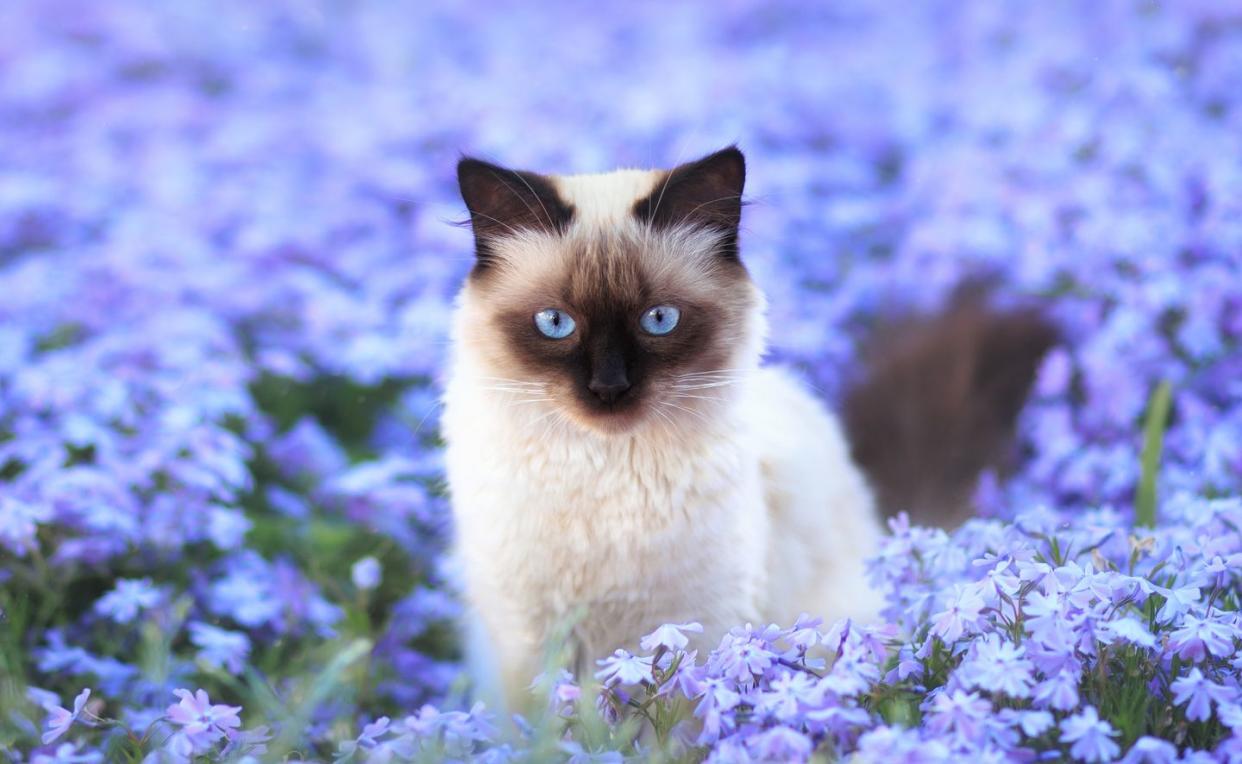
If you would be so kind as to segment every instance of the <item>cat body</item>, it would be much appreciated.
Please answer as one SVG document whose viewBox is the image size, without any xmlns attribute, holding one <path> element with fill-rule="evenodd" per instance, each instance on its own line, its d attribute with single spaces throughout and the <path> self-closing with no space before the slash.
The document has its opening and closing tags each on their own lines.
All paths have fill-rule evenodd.
<svg viewBox="0 0 1242 764">
<path fill-rule="evenodd" d="M 745 160 L 734 148 L 667 171 L 629 171 L 559 178 L 509 170 L 468 158 L 459 165 L 459 179 L 476 237 L 477 263 L 457 299 L 442 427 L 456 531 L 455 548 L 471 613 L 468 652 L 481 693 L 514 709 L 524 705 L 553 636 L 565 628 L 580 670 L 619 648 L 636 649 L 639 639 L 663 623 L 697 622 L 705 626 L 700 645 L 713 646 L 728 628 L 745 623 L 790 623 L 802 612 L 825 618 L 872 616 L 879 602 L 864 580 L 863 559 L 877 548 L 880 523 L 872 492 L 838 419 L 787 372 L 761 366 L 767 332 L 764 297 L 746 272 L 736 248 Z"/>
<path fill-rule="evenodd" d="M 803 611 L 831 617 L 871 614 L 877 603 L 863 581 L 862 558 L 875 548 L 878 526 L 867 485 L 850 460 L 837 422 L 788 376 L 765 368 L 738 384 L 731 410 L 696 428 L 692 436 L 673 430 L 618 436 L 539 428 L 534 415 L 512 416 L 513 402 L 490 390 L 450 384 L 444 425 L 461 436 L 451 439 L 447 459 L 458 531 L 457 549 L 477 630 L 471 657 L 480 686 L 491 687 L 499 676 L 510 706 L 520 702 L 532 678 L 542 670 L 548 636 L 573 623 L 571 640 L 585 663 L 621 647 L 635 648 L 639 638 L 663 623 L 695 621 L 703 624 L 709 645 L 733 625 L 791 621 Z"/>
</svg>

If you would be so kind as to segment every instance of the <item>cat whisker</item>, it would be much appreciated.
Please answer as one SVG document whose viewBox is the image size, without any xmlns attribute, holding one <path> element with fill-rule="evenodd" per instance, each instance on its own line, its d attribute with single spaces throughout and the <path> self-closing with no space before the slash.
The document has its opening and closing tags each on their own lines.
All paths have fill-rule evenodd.
<svg viewBox="0 0 1242 764">
<path fill-rule="evenodd" d="M 498 380 L 482 386 L 482 389 L 497 390 L 527 390 L 538 391 L 546 389 L 547 385 L 544 383 L 524 383 L 501 381 Z"/>
<path fill-rule="evenodd" d="M 678 390 L 698 390 L 723 387 L 731 386 L 737 384 L 737 381 L 731 380 L 726 381 L 681 385 L 670 385 L 671 389 Z"/>
<path fill-rule="evenodd" d="M 676 379 L 679 381 L 688 381 L 707 380 L 727 378 L 732 379 L 739 379 L 747 376 L 739 373 L 712 373 L 710 374 L 704 373 L 693 375 L 679 375 Z"/>
<path fill-rule="evenodd" d="M 437 398 L 433 406 L 428 409 L 415 427 L 415 433 L 421 433 L 423 427 L 431 416 L 444 406 L 444 402 Z"/>
<path fill-rule="evenodd" d="M 481 375 L 476 378 L 483 380 L 507 384 L 527 386 L 546 386 L 545 382 L 518 379 L 502 377 L 486 376 Z"/>
<path fill-rule="evenodd" d="M 718 402 L 722 399 L 718 397 L 700 395 L 696 395 L 684 393 L 679 393 L 674 396 L 679 399 L 686 398 L 691 399 L 704 400 Z"/>
<path fill-rule="evenodd" d="M 688 380 L 674 380 L 672 385 L 707 385 L 720 383 L 731 384 L 742 382 L 744 378 L 734 377 L 720 377 L 708 378 L 704 378 Z"/>
<path fill-rule="evenodd" d="M 671 407 L 688 413 L 697 417 L 707 424 L 711 424 L 711 420 L 706 417 L 703 413 L 685 406 L 680 405 L 667 400 L 664 400 L 659 402 L 662 405 Z"/>
<path fill-rule="evenodd" d="M 526 393 L 539 393 L 546 392 L 545 388 L 529 387 L 495 386 L 483 386 L 478 389 L 495 392 Z"/>
<path fill-rule="evenodd" d="M 721 370 L 706 372 L 694 372 L 679 375 L 675 378 L 679 381 L 687 381 L 701 379 L 732 377 L 741 378 L 749 375 L 752 370 L 739 369 L 737 370 Z"/>
<path fill-rule="evenodd" d="M 692 387 L 737 384 L 745 380 L 743 378 L 729 377 L 722 377 L 720 378 L 706 378 L 695 380 L 678 380 L 672 383 L 672 387 Z"/>
<path fill-rule="evenodd" d="M 670 429 L 676 430 L 676 424 L 668 415 L 658 407 L 652 409 L 652 412 L 668 425 Z"/>
<path fill-rule="evenodd" d="M 560 419 L 564 417 L 564 413 L 559 409 L 553 409 L 540 416 L 530 423 L 530 426 L 533 427 L 542 423 L 551 418 L 553 421 L 545 426 L 545 431 L 549 426 L 560 424 Z"/>
</svg>

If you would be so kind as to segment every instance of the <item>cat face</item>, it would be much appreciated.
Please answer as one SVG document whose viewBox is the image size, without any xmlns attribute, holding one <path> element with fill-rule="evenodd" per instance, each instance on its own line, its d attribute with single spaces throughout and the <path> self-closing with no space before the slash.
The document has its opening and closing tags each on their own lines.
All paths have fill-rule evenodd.
<svg viewBox="0 0 1242 764">
<path fill-rule="evenodd" d="M 621 433 L 646 423 L 675 426 L 708 415 L 745 371 L 757 363 L 762 337 L 761 298 L 738 258 L 737 239 L 745 161 L 736 149 L 729 149 L 669 171 L 623 171 L 597 176 L 549 177 L 504 169 L 472 159 L 461 160 L 459 179 L 475 232 L 476 262 L 460 300 L 458 340 L 479 364 L 479 373 L 493 381 L 492 389 L 511 395 L 515 406 L 526 406 L 598 432 Z"/>
</svg>

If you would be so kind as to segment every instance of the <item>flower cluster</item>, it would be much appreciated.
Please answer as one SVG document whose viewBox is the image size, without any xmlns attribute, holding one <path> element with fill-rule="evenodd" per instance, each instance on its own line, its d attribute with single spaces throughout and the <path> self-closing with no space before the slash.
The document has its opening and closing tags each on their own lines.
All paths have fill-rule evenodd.
<svg viewBox="0 0 1242 764">
<path fill-rule="evenodd" d="M 35 761 L 254 756 L 371 760 L 477 756 L 606 761 L 661 746 L 720 758 L 799 759 L 823 750 L 864 759 L 1053 756 L 1147 760 L 1238 755 L 1237 506 L 1242 477 L 1242 199 L 1242 143 L 1242 12 L 1214 0 L 1026 3 L 938 0 L 899 10 L 851 0 L 816 9 L 792 0 L 717 3 L 494 6 L 418 2 L 310 4 L 41 0 L 8 8 L 0 32 L 0 665 L 0 759 Z M 675 163 L 736 140 L 748 152 L 747 267 L 769 296 L 774 360 L 795 364 L 829 398 L 843 389 L 870 325 L 897 311 L 932 307 L 965 278 L 996 279 L 999 299 L 1044 304 L 1067 340 L 1046 360 L 1020 427 L 1023 458 L 1012 475 L 980 483 L 981 519 L 952 534 L 898 523 L 871 571 L 887 597 L 886 624 L 738 628 L 719 646 L 698 645 L 692 624 L 671 624 L 601 667 L 602 693 L 550 673 L 551 718 L 510 725 L 452 704 L 462 691 L 439 444 L 436 394 L 453 294 L 471 260 L 452 169 L 461 149 L 525 167 L 565 172 Z M 1158 469 L 1139 458 L 1151 392 L 1164 382 L 1174 391 Z M 1135 527 L 1134 506 L 1157 506 L 1156 527 Z"/>
<path fill-rule="evenodd" d="M 1045 760 L 1157 762 L 1239 759 L 1242 747 L 1242 499 L 1177 501 L 1167 530 L 1127 528 L 1113 518 L 1030 513 L 1015 523 L 975 519 L 953 534 L 911 527 L 900 517 L 873 568 L 878 585 L 886 594 L 888 620 L 880 626 L 841 621 L 827 628 L 807 616 L 788 627 L 736 627 L 705 658 L 687 647 L 698 624 L 667 624 L 642 641 L 642 655 L 621 650 L 600 662 L 598 706 L 614 725 L 635 718 L 654 730 L 654 743 L 640 735 L 621 741 L 628 754 L 684 755 L 701 746 L 710 761 L 804 761 L 816 752 L 865 761 L 1024 761 Z M 580 749 L 590 720 L 583 690 L 563 675 L 550 688 L 550 707 L 565 724 L 556 730 Z M 509 747 L 478 748 L 501 738 L 456 733 L 449 739 L 494 760 L 521 760 Z M 436 728 L 419 733 L 412 716 L 401 735 L 384 744 L 409 752 L 438 741 Z M 342 750 L 353 756 L 364 743 L 379 752 L 372 726 Z M 478 707 L 452 723 L 478 733 Z"/>
</svg>

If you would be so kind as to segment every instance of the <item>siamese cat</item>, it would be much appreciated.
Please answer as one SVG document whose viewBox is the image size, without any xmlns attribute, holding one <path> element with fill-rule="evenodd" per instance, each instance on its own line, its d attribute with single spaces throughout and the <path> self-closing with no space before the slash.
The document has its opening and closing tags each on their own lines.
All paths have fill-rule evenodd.
<svg viewBox="0 0 1242 764">
<path fill-rule="evenodd" d="M 991 313 L 975 295 L 958 299 L 944 315 L 893 331 L 848 396 L 840 419 L 785 370 L 761 365 L 767 333 L 764 296 L 749 276 L 738 249 L 746 162 L 735 146 L 669 170 L 622 170 L 598 175 L 546 176 L 464 158 L 457 170 L 475 239 L 475 263 L 457 299 L 442 424 L 459 562 L 470 609 L 469 659 L 482 695 L 516 709 L 525 705 L 552 635 L 566 623 L 580 669 L 667 623 L 700 622 L 703 646 L 713 646 L 728 628 L 749 622 L 789 624 L 803 611 L 826 619 L 871 617 L 880 605 L 864 576 L 864 559 L 878 547 L 882 513 L 908 509 L 917 520 L 955 516 L 966 506 L 978 471 L 1001 457 L 1039 361 L 1053 341 L 1052 329 L 1034 313 Z"/>
</svg>

